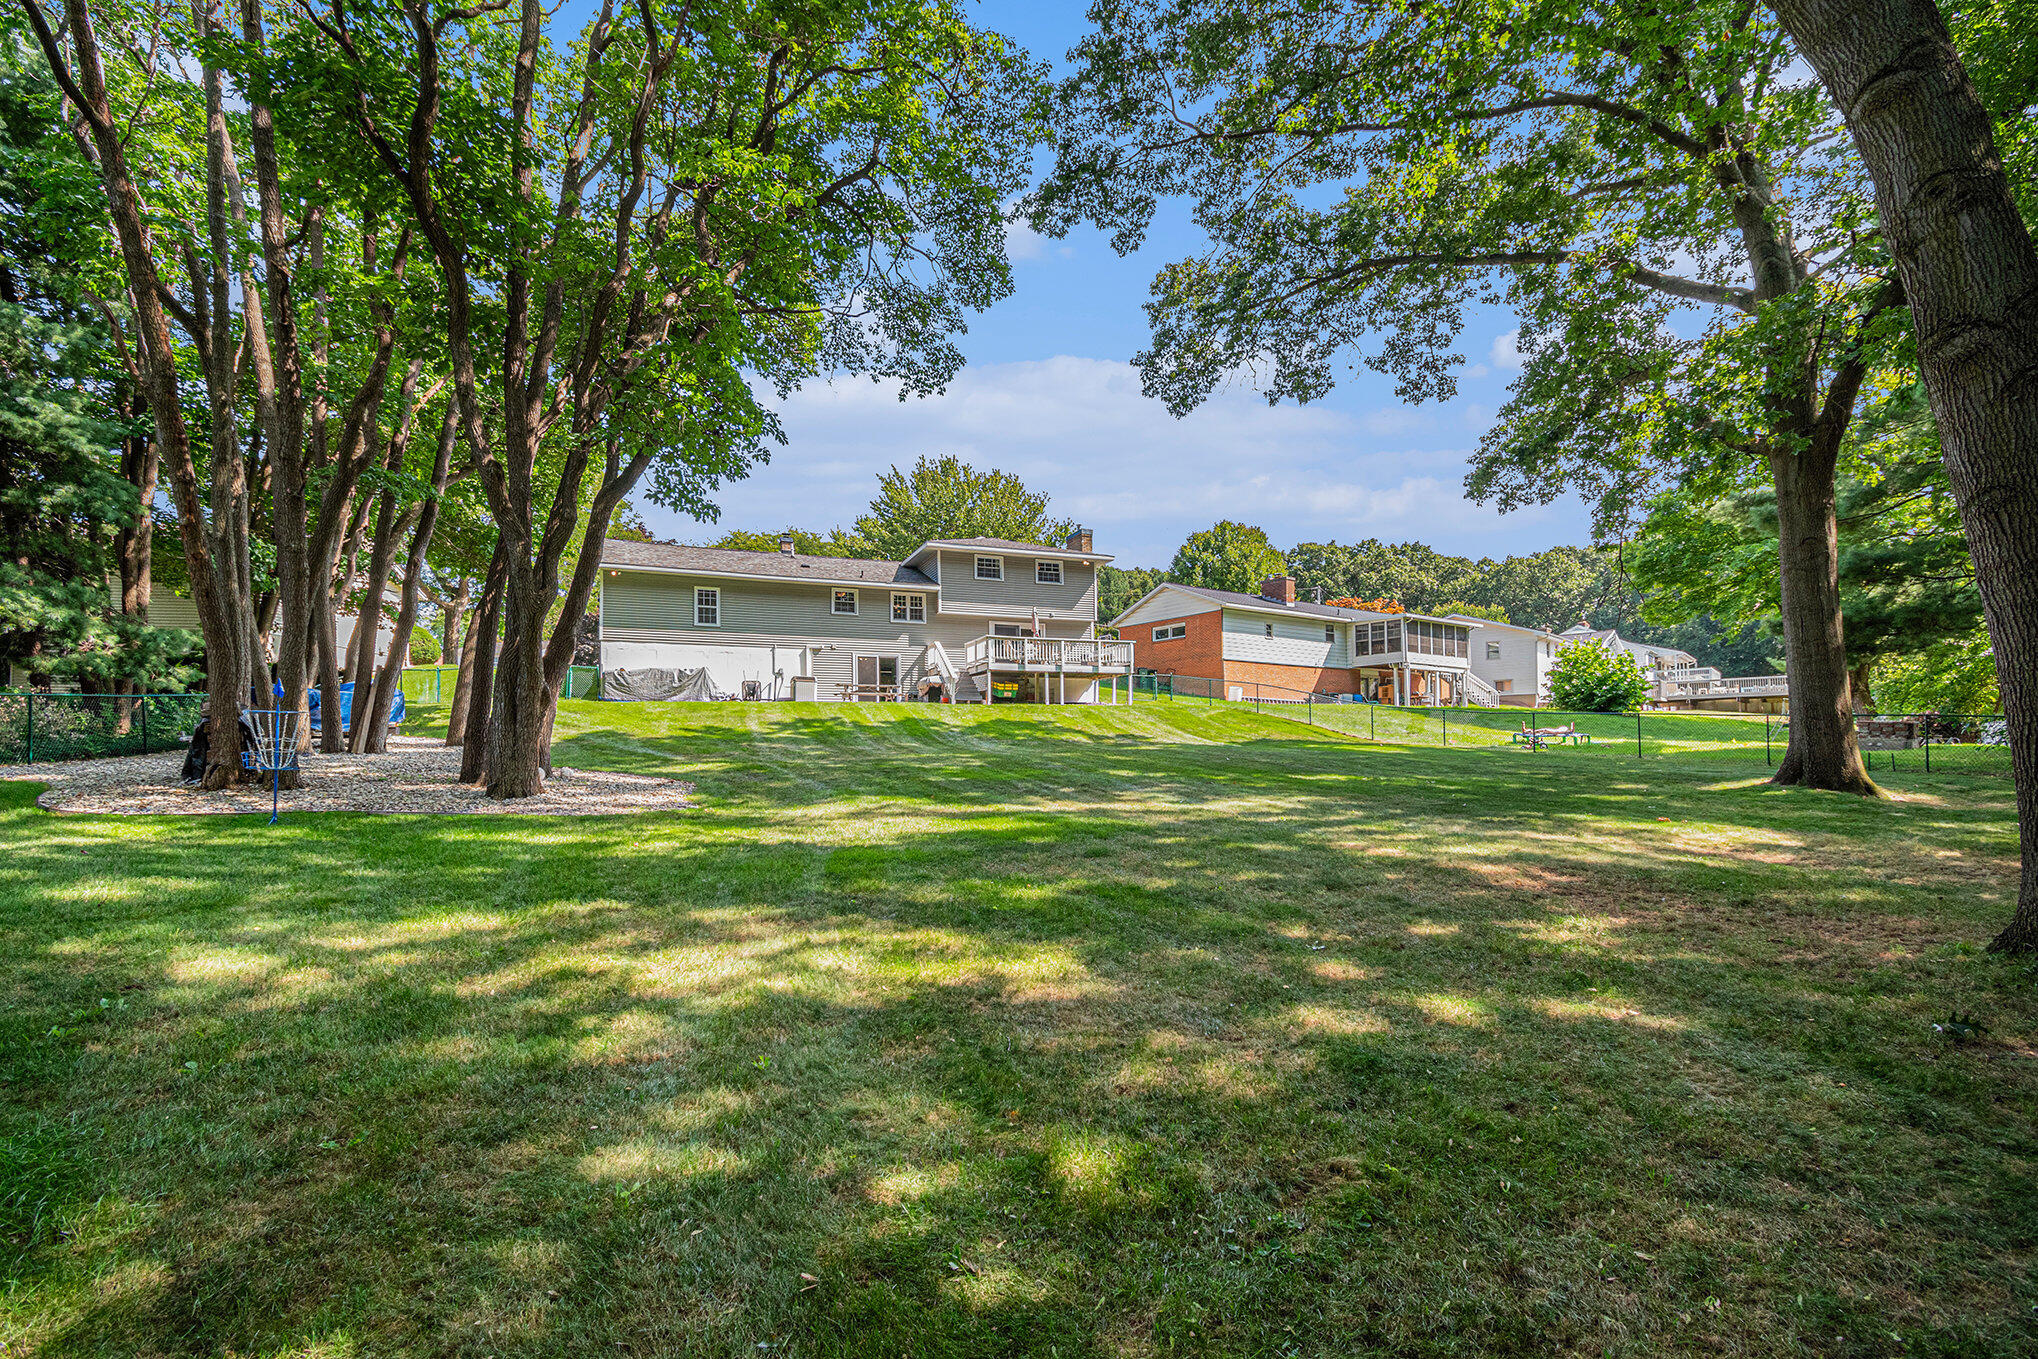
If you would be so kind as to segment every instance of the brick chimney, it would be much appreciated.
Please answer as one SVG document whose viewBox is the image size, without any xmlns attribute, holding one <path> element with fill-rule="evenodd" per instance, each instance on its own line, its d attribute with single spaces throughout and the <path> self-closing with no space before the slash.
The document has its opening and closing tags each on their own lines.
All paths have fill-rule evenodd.
<svg viewBox="0 0 2038 1359">
<path fill-rule="evenodd" d="M 1260 596 L 1273 601 L 1288 604 L 1296 604 L 1298 597 L 1298 586 L 1294 577 L 1287 575 L 1265 578 L 1260 588 Z"/>
<path fill-rule="evenodd" d="M 791 533 L 780 534 L 777 541 L 779 552 L 790 555 L 795 553 L 795 539 Z"/>
<path fill-rule="evenodd" d="M 1070 552 L 1089 553 L 1093 552 L 1093 536 L 1090 528 L 1078 526 L 1066 536 L 1065 546 Z"/>
</svg>

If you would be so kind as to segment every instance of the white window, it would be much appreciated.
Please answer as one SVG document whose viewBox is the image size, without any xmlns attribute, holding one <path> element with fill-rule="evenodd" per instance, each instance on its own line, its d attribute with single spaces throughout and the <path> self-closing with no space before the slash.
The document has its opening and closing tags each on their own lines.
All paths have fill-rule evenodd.
<svg viewBox="0 0 2038 1359">
<path fill-rule="evenodd" d="M 1271 638 L 1274 636 L 1274 625 L 1270 623 L 1263 624 L 1265 638 Z"/>
<path fill-rule="evenodd" d="M 1493 660 L 1501 659 L 1501 643 L 1490 641 L 1485 643 L 1485 653 L 1486 659 Z"/>
<path fill-rule="evenodd" d="M 695 625 L 702 627 L 719 627 L 719 588 L 699 587 L 694 591 L 694 601 Z"/>
<path fill-rule="evenodd" d="M 1336 634 L 1335 625 L 1330 624 L 1326 624 L 1324 630 L 1324 640 L 1328 643 L 1334 644 L 1336 641 Z"/>
<path fill-rule="evenodd" d="M 894 593 L 891 598 L 892 604 L 892 620 L 898 622 L 925 622 L 925 596 L 920 594 Z"/>
<path fill-rule="evenodd" d="M 853 589 L 837 589 L 832 593 L 832 613 L 839 615 L 856 615 L 858 611 L 858 592 Z"/>
<path fill-rule="evenodd" d="M 1060 585 L 1063 581 L 1062 566 L 1061 561 L 1041 560 L 1036 562 L 1036 583 Z"/>
<path fill-rule="evenodd" d="M 982 580 L 1002 580 L 1004 576 L 1002 559 L 997 557 L 979 556 L 975 558 L 975 578 Z"/>
<path fill-rule="evenodd" d="M 1178 623 L 1159 627 L 1155 627 L 1152 631 L 1152 640 L 1157 642 L 1186 637 L 1186 625 Z"/>
</svg>

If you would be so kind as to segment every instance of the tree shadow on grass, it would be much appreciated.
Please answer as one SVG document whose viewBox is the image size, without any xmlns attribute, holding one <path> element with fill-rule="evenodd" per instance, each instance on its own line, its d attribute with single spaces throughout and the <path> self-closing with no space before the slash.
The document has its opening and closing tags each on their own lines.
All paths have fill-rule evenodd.
<svg viewBox="0 0 2038 1359">
<path fill-rule="evenodd" d="M 1979 855 L 2001 828 L 1748 808 L 1746 797 L 1692 787 L 1576 785 L 1531 768 L 1497 789 L 1477 767 L 1403 764 L 1305 740 L 1186 752 L 1085 740 L 897 759 L 805 731 L 698 777 L 704 814 L 577 821 L 339 817 L 173 825 L 4 815 L 9 1123 L 62 1118 L 93 1167 L 93 1196 L 11 1305 L 41 1315 L 52 1352 L 165 1353 L 349 1345 L 363 1353 L 1057 1353 L 1548 1353 L 1569 1347 L 1876 1352 L 1888 1337 L 2011 1354 L 2032 1336 L 2012 1300 L 2028 1280 L 2031 1080 L 1997 1055 L 1939 1047 L 1925 1023 L 1960 955 L 1834 943 L 1805 957 L 1806 930 L 1835 921 L 1920 920 L 1958 937 L 1981 909 L 1896 877 L 1844 874 L 1780 935 L 1758 913 L 1803 875 L 1758 857 L 1905 835 Z M 1658 805 L 1725 838 L 1711 846 L 1652 829 Z M 814 798 L 799 772 L 887 792 Z M 1989 997 L 2028 1031 L 2029 997 Z"/>
</svg>

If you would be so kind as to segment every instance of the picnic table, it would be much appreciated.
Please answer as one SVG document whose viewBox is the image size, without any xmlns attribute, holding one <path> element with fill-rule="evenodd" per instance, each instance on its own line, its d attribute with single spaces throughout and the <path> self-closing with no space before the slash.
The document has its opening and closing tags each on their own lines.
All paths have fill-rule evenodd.
<svg viewBox="0 0 2038 1359">
<path fill-rule="evenodd" d="M 1575 723 L 1553 728 L 1530 728 L 1524 721 L 1520 731 L 1511 734 L 1511 743 L 1537 749 L 1552 744 L 1592 745 L 1591 734 L 1578 731 Z"/>
<path fill-rule="evenodd" d="M 844 701 L 855 701 L 898 702 L 901 697 L 901 686 L 897 684 L 860 684 L 850 683 L 842 686 Z"/>
</svg>

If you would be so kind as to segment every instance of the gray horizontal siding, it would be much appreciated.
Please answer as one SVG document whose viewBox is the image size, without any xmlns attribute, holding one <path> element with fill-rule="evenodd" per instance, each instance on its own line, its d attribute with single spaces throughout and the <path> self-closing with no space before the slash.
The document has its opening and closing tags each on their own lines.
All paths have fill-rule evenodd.
<svg viewBox="0 0 2038 1359">
<path fill-rule="evenodd" d="M 832 698 L 852 679 L 857 655 L 891 656 L 899 660 L 901 682 L 910 688 L 933 669 L 927 663 L 926 646 L 939 641 L 958 670 L 964 665 L 967 643 L 989 631 L 983 621 L 966 619 L 894 624 L 890 617 L 891 589 L 869 586 L 860 590 L 858 616 L 831 613 L 832 589 L 801 582 L 777 582 L 624 571 L 603 577 L 600 606 L 601 635 L 607 641 L 734 647 L 808 648 L 821 697 Z M 692 617 L 695 587 L 721 590 L 721 627 L 695 627 Z M 965 678 L 962 698 L 975 693 Z M 933 598 L 928 596 L 928 613 L 933 621 Z"/>
<path fill-rule="evenodd" d="M 980 554 L 943 550 L 938 552 L 938 577 L 944 604 L 1023 617 L 1032 609 L 1079 617 L 1093 624 L 1097 616 L 1097 571 L 1093 564 L 1064 561 L 1062 585 L 1040 584 L 1035 579 L 1035 558 L 988 552 Z M 974 573 L 976 555 L 1002 556 L 1005 573 L 1004 580 L 977 580 Z"/>
</svg>

